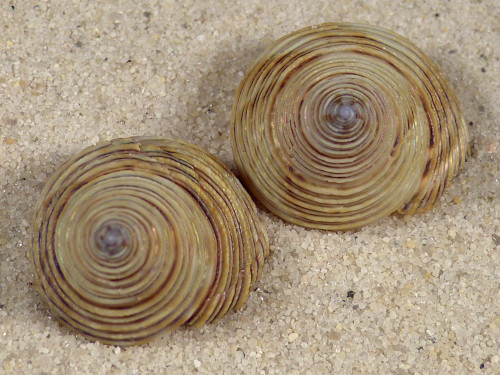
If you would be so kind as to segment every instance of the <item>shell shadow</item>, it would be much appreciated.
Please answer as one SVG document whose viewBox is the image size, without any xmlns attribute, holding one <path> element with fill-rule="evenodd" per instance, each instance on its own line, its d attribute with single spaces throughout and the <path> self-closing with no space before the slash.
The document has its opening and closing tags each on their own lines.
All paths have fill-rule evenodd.
<svg viewBox="0 0 500 375">
<path fill-rule="evenodd" d="M 201 120 L 199 126 L 206 129 L 202 137 L 198 136 L 197 143 L 221 159 L 233 172 L 237 173 L 232 154 L 230 136 L 230 117 L 236 91 L 245 73 L 256 58 L 270 44 L 263 40 L 255 39 L 238 45 L 238 51 L 234 52 L 234 43 L 226 41 L 219 44 L 217 52 L 206 63 L 207 68 L 200 80 L 198 86 L 198 95 L 188 106 L 191 113 L 198 109 Z M 194 130 L 202 132 L 199 128 Z"/>
<path fill-rule="evenodd" d="M 23 171 L 17 180 L 7 185 L 4 191 L 6 202 L 6 208 L 3 213 L 2 219 L 7 226 L 1 229 L 7 239 L 7 246 L 0 248 L 0 262 L 8 256 L 13 263 L 13 267 L 7 267 L 7 272 L 4 276 L 9 280 L 3 289 L 0 303 L 5 304 L 4 309 L 10 310 L 11 304 L 15 304 L 15 311 L 25 310 L 32 313 L 20 315 L 13 314 L 14 319 L 28 319 L 40 323 L 40 315 L 34 311 L 41 311 L 44 316 L 50 316 L 46 307 L 39 295 L 34 284 L 33 271 L 29 259 L 29 253 L 31 249 L 31 239 L 32 221 L 38 197 L 46 181 L 41 172 L 45 172 L 48 177 L 55 169 L 67 159 L 68 155 L 62 155 L 57 151 L 52 151 L 37 157 L 39 163 L 35 164 L 35 159 L 24 160 Z M 13 170 L 4 169 L 6 174 L 12 174 Z M 27 227 L 21 224 L 25 222 L 29 223 Z"/>
</svg>

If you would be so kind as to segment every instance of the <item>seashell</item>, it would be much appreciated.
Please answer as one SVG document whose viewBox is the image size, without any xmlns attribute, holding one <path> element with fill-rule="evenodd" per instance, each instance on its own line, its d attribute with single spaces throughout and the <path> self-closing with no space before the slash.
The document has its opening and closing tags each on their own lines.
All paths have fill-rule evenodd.
<svg viewBox="0 0 500 375">
<path fill-rule="evenodd" d="M 396 211 L 407 214 L 427 211 L 433 207 L 447 185 L 463 165 L 469 152 L 469 139 L 457 98 L 438 67 L 413 44 L 395 33 L 378 27 L 347 23 L 330 23 L 299 30 L 278 40 L 261 55 L 246 74 L 238 89 L 232 113 L 231 128 L 232 144 L 236 162 L 246 188 L 269 210 L 289 222 L 312 228 L 335 230 L 352 230 L 366 225 Z"/>
<path fill-rule="evenodd" d="M 255 205 L 236 177 L 217 159 L 198 147 L 187 143 L 163 138 L 136 137 L 115 140 L 88 148 L 61 166 L 45 185 L 36 209 L 31 255 L 36 279 L 42 296 L 49 308 L 60 320 L 88 338 L 111 344 L 127 345 L 146 342 L 164 330 L 172 330 L 184 324 L 197 326 L 220 319 L 227 312 L 242 307 L 252 287 L 261 276 L 264 260 L 269 254 L 267 235 L 257 217 Z"/>
</svg>

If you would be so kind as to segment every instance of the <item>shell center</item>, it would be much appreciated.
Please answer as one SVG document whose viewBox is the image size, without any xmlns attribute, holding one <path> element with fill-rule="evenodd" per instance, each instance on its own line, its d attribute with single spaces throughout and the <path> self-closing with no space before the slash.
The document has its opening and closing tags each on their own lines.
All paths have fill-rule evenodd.
<svg viewBox="0 0 500 375">
<path fill-rule="evenodd" d="M 340 120 L 348 121 L 353 119 L 355 115 L 355 111 L 353 107 L 349 104 L 341 104 L 338 111 L 338 116 L 342 119 Z"/>
<path fill-rule="evenodd" d="M 104 258 L 111 258 L 119 256 L 127 249 L 130 242 L 129 237 L 130 239 L 127 229 L 122 224 L 112 221 L 107 221 L 109 222 L 102 223 L 95 233 L 94 241 L 99 251 L 99 255 Z"/>
<path fill-rule="evenodd" d="M 358 103 L 351 99 L 343 98 L 337 98 L 337 99 L 329 102 L 326 106 L 326 111 L 325 115 L 328 126 L 335 131 L 347 131 L 357 124 L 361 118 L 361 113 L 362 109 Z"/>
</svg>

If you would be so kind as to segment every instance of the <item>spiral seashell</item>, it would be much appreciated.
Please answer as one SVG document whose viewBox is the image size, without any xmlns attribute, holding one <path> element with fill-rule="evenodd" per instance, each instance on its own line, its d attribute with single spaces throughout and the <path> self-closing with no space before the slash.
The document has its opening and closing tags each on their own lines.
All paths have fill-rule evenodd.
<svg viewBox="0 0 500 375">
<path fill-rule="evenodd" d="M 285 220 L 306 227 L 335 230 L 352 230 L 373 222 L 393 212 L 414 213 L 431 209 L 451 179 L 458 173 L 469 151 L 467 130 L 455 95 L 437 66 L 408 40 L 390 31 L 371 26 L 346 23 L 330 23 L 299 30 L 278 40 L 261 55 L 246 74 L 238 89 L 232 113 L 231 135 L 235 159 L 244 183 L 251 193 L 271 211 Z"/>
<path fill-rule="evenodd" d="M 227 311 L 239 309 L 244 303 L 253 284 L 260 278 L 264 261 L 269 253 L 267 237 L 257 217 L 255 205 L 236 177 L 217 159 L 198 147 L 182 142 L 162 138 L 136 137 L 115 140 L 86 149 L 64 164 L 47 182 L 37 206 L 33 228 L 32 257 L 36 279 L 43 297 L 52 312 L 62 321 L 88 338 L 112 344 L 126 345 L 146 342 L 162 331 L 174 329 L 183 324 L 198 326 L 221 318 Z"/>
</svg>

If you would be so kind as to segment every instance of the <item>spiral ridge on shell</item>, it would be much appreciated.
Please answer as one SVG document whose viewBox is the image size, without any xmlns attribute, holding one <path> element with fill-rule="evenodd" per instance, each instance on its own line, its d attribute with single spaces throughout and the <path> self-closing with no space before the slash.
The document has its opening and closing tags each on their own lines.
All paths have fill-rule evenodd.
<svg viewBox="0 0 500 375">
<path fill-rule="evenodd" d="M 438 67 L 413 44 L 395 33 L 378 27 L 347 23 L 330 23 L 299 30 L 278 40 L 260 56 L 246 74 L 238 89 L 232 113 L 231 134 L 234 155 L 244 183 L 251 193 L 271 211 L 287 221 L 307 227 L 334 230 L 352 230 L 371 223 L 393 212 L 408 213 L 424 212 L 432 208 L 444 189 L 464 163 L 469 151 L 467 130 L 455 95 Z"/>
<path fill-rule="evenodd" d="M 161 332 L 171 330 L 184 324 L 196 326 L 220 319 L 227 311 L 240 309 L 254 284 L 261 276 L 264 261 L 269 253 L 267 236 L 257 217 L 255 205 L 236 177 L 216 158 L 197 146 L 164 138 L 136 137 L 115 140 L 86 149 L 64 164 L 46 184 L 37 206 L 33 229 L 32 259 L 35 271 L 35 279 L 50 310 L 62 321 L 88 338 L 112 344 L 127 345 L 146 342 Z"/>
</svg>

